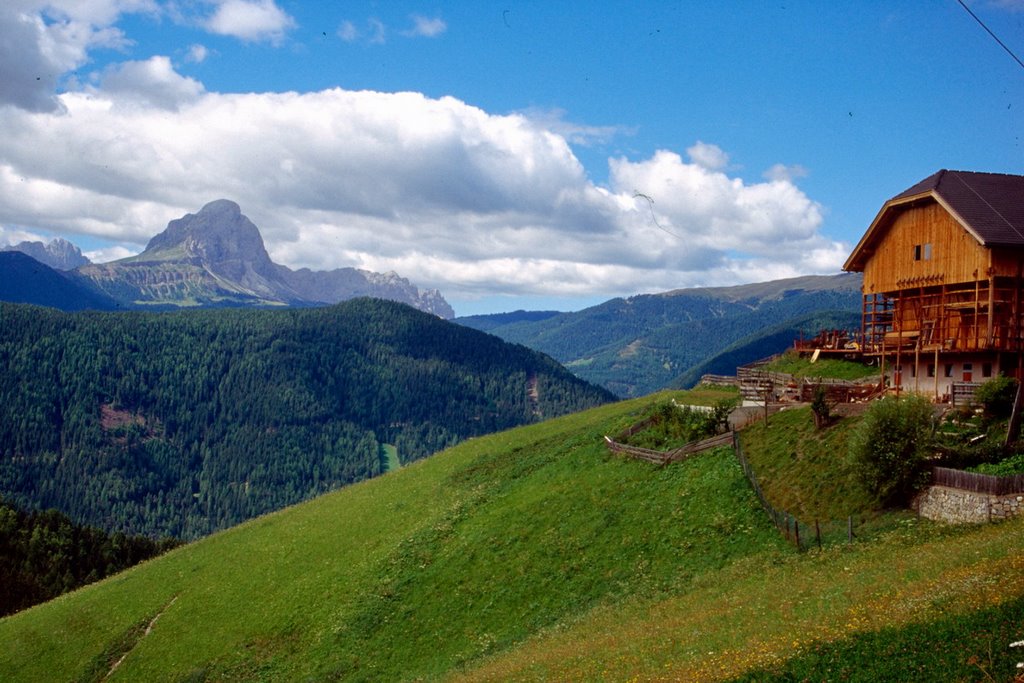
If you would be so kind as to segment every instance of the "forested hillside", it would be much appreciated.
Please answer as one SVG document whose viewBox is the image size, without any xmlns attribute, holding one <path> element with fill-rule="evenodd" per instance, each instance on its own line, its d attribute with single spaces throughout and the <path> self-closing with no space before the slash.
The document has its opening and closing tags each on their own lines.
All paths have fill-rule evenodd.
<svg viewBox="0 0 1024 683">
<path fill-rule="evenodd" d="M 0 617 L 45 601 L 81 586 L 121 571 L 171 548 L 178 544 L 176 540 L 167 538 L 157 541 L 144 536 L 127 536 L 120 532 L 109 534 L 97 528 L 76 524 L 65 515 L 55 510 L 39 511 L 25 511 L 0 497 Z"/>
<path fill-rule="evenodd" d="M 61 509 L 75 519 L 111 530 L 192 538 L 381 472 L 384 444 L 394 444 L 404 463 L 469 437 L 589 407 L 612 399 L 610 395 L 577 379 L 548 357 L 396 303 L 362 298 L 327 308 L 279 310 L 207 310 L 171 313 L 65 313 L 29 306 L 0 304 L 0 492 L 29 507 Z"/>
<path fill-rule="evenodd" d="M 114 300 L 88 287 L 72 277 L 38 261 L 32 257 L 19 251 L 0 251 L 0 301 L 41 305 L 69 311 L 92 310 L 118 310 L 118 305 Z"/>
<path fill-rule="evenodd" d="M 732 344 L 789 321 L 794 329 L 800 321 L 810 320 L 814 315 L 829 312 L 860 313 L 860 276 L 854 273 L 835 276 L 813 276 L 731 287 L 693 289 L 615 299 L 581 311 L 531 319 L 521 315 L 505 318 L 498 316 L 478 316 L 456 320 L 462 324 L 487 331 L 509 341 L 520 343 L 551 355 L 584 379 L 604 387 L 622 397 L 638 397 L 673 384 L 673 380 L 723 352 Z M 773 344 L 761 344 L 766 356 L 785 349 L 792 342 L 792 338 Z M 803 329 L 804 333 L 816 334 L 817 329 Z"/>
</svg>

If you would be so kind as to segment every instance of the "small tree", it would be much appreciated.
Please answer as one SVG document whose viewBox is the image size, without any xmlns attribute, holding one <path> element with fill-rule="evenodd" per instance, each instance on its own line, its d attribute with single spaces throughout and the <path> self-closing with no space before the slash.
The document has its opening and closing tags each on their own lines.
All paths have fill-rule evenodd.
<svg viewBox="0 0 1024 683">
<path fill-rule="evenodd" d="M 704 432 L 709 436 L 722 433 L 729 430 L 729 417 L 736 406 L 738 400 L 732 399 L 723 399 L 716 402 L 707 416 Z"/>
<path fill-rule="evenodd" d="M 831 407 L 828 402 L 827 397 L 827 389 L 822 385 L 817 385 L 814 390 L 812 401 L 810 406 L 814 417 L 815 427 L 818 431 L 829 425 L 831 418 Z"/>
<path fill-rule="evenodd" d="M 851 437 L 851 456 L 855 467 L 868 489 L 874 493 L 883 505 L 905 504 L 922 484 L 923 465 L 930 449 L 934 429 L 932 404 L 926 399 L 914 393 L 900 398 L 888 397 L 872 404 L 863 420 Z"/>
</svg>

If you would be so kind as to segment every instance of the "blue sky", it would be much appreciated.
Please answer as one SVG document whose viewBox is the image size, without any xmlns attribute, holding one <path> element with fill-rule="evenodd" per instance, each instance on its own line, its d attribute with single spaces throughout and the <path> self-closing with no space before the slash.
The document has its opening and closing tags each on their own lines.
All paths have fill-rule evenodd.
<svg viewBox="0 0 1024 683">
<path fill-rule="evenodd" d="M 1023 174 L 1024 70 L 955 0 L 904 2 L 447 2 L 304 2 L 285 0 L 84 0 L 72 3 L 14 0 L 0 13 L 0 127 L 0 243 L 65 236 L 99 262 L 136 253 L 170 221 L 222 196 L 236 201 L 261 230 L 274 261 L 293 267 L 393 270 L 421 287 L 439 288 L 460 314 L 528 308 L 576 309 L 614 296 L 835 272 L 885 200 L 941 168 Z M 1024 55 L 1024 2 L 974 0 L 967 5 L 1018 56 Z"/>
</svg>

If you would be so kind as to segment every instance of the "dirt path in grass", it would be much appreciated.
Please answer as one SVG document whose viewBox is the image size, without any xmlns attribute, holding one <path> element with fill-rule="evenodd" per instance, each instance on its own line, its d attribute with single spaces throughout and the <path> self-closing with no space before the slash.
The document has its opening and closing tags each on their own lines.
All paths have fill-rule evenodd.
<svg viewBox="0 0 1024 683">
<path fill-rule="evenodd" d="M 125 659 L 135 648 L 141 640 L 150 634 L 160 616 L 170 608 L 177 599 L 178 596 L 174 596 L 149 622 L 144 630 L 134 642 L 132 642 L 125 652 L 113 664 L 105 676 L 100 680 L 105 681 L 115 672 Z"/>
</svg>

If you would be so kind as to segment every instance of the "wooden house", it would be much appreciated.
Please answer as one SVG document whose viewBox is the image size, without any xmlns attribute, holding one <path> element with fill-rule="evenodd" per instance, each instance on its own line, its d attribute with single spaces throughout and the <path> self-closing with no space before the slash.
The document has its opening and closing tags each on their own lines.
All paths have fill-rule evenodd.
<svg viewBox="0 0 1024 683">
<path fill-rule="evenodd" d="M 890 386 L 930 394 L 940 401 L 955 395 L 958 384 L 967 388 L 1000 373 L 1019 377 L 1022 367 L 1024 240 L 1024 176 L 941 170 L 887 201 L 845 263 L 844 270 L 863 273 L 862 350 L 867 358 L 875 357 L 885 369 Z"/>
</svg>

